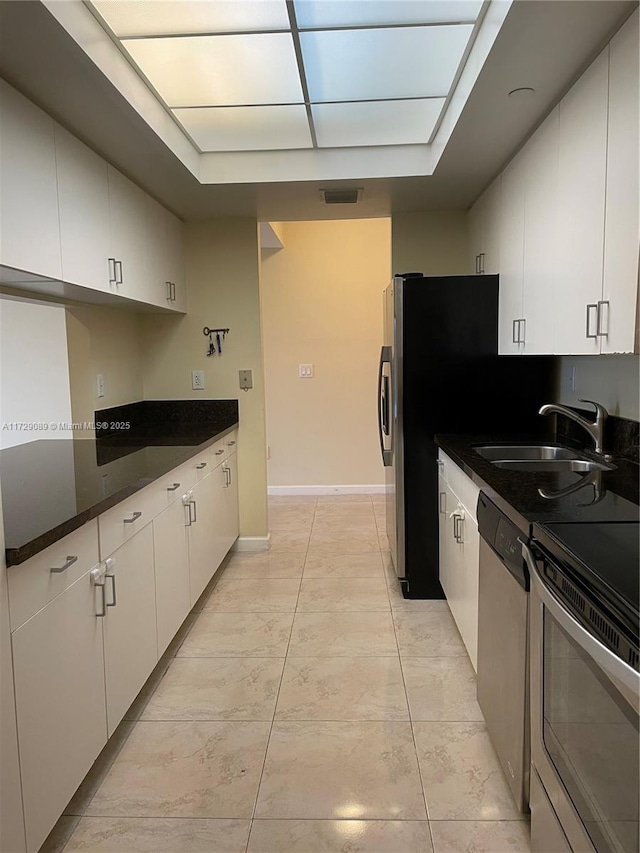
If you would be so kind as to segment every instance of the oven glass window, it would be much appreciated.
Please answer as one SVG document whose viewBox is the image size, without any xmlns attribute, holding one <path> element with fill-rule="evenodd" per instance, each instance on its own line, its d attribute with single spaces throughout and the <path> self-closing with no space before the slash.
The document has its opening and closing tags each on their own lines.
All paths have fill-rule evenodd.
<svg viewBox="0 0 640 853">
<path fill-rule="evenodd" d="M 638 713 L 616 689 L 604 673 L 576 642 L 568 635 L 545 609 L 544 616 L 543 703 L 543 736 L 546 749 L 598 853 L 639 853 L 639 777 L 640 755 Z"/>
</svg>

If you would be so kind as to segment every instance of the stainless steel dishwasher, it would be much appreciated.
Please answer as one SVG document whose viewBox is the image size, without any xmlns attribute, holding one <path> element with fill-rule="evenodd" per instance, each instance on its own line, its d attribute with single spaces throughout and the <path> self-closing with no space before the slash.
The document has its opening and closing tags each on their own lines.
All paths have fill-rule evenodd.
<svg viewBox="0 0 640 853">
<path fill-rule="evenodd" d="M 484 715 L 489 735 L 497 754 L 516 805 L 521 812 L 529 811 L 530 741 L 529 729 L 528 612 L 529 575 L 522 555 L 522 541 L 528 541 L 528 526 L 524 520 L 518 525 L 504 514 L 484 493 L 480 492 L 477 510 L 478 526 L 480 538 L 477 691 L 478 701 Z"/>
</svg>

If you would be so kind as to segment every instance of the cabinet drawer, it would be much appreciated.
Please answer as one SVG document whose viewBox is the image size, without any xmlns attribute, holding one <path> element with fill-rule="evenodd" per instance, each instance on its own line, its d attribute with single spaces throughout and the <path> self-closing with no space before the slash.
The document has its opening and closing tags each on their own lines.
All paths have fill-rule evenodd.
<svg viewBox="0 0 640 853">
<path fill-rule="evenodd" d="M 100 559 L 103 560 L 148 524 L 166 505 L 166 486 L 164 494 L 154 483 L 151 486 L 141 490 L 129 498 L 122 501 L 106 512 L 99 516 L 98 521 L 100 553 Z"/>
<path fill-rule="evenodd" d="M 12 632 L 69 587 L 99 561 L 97 521 L 93 520 L 20 565 L 8 567 L 7 572 L 11 628 Z M 63 571 L 54 571 L 68 565 Z"/>
<path fill-rule="evenodd" d="M 225 452 L 227 456 L 237 451 L 238 430 L 233 431 L 223 438 Z"/>
<path fill-rule="evenodd" d="M 211 464 L 213 468 L 217 467 L 223 460 L 225 456 L 226 447 L 225 443 L 228 437 L 225 437 L 215 442 L 209 449 Z"/>
<path fill-rule="evenodd" d="M 462 470 L 459 466 L 454 463 L 441 449 L 439 452 L 439 462 L 443 463 L 440 467 L 442 476 L 456 496 L 474 519 L 476 519 L 477 507 L 477 502 L 480 489 Z"/>
</svg>

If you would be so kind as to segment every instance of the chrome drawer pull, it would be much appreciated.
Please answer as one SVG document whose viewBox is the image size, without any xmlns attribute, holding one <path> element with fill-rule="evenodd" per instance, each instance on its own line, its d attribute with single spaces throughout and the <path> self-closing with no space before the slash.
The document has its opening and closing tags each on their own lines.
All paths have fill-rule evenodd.
<svg viewBox="0 0 640 853">
<path fill-rule="evenodd" d="M 599 311 L 597 303 L 587 304 L 586 309 L 586 338 L 597 339 L 598 335 L 597 324 L 598 326 L 598 317 Z M 591 334 L 591 311 L 592 309 L 596 311 L 596 332 Z"/>
<path fill-rule="evenodd" d="M 224 453 L 224 449 L 221 449 L 215 452 L 216 457 L 217 456 L 220 455 Z"/>
<path fill-rule="evenodd" d="M 55 567 L 50 569 L 50 573 L 61 573 L 63 572 L 76 562 L 77 562 L 78 558 L 77 556 L 67 556 L 66 561 L 63 566 L 59 567 Z"/>
<path fill-rule="evenodd" d="M 173 486 L 167 487 L 167 491 L 172 492 L 176 490 L 180 487 L 181 484 L 179 483 L 175 483 L 171 485 Z"/>
<path fill-rule="evenodd" d="M 131 518 L 125 519 L 124 518 L 124 523 L 126 524 L 130 524 L 135 522 L 138 518 L 142 516 L 142 512 L 134 512 Z"/>
<path fill-rule="evenodd" d="M 236 442 L 235 440 L 227 442 L 229 447 L 233 446 L 237 443 Z"/>
<path fill-rule="evenodd" d="M 197 465 L 196 468 L 200 470 L 205 468 L 207 466 L 207 462 L 202 462 Z"/>
</svg>

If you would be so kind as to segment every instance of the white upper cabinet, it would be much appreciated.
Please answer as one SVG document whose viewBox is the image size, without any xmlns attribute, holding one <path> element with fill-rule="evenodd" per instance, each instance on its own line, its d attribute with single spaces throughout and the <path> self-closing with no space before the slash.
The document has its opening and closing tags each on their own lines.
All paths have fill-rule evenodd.
<svg viewBox="0 0 640 853">
<path fill-rule="evenodd" d="M 499 353 L 504 354 L 517 354 L 521 352 L 523 336 L 526 332 L 523 311 L 525 201 L 525 173 L 523 160 L 516 157 L 502 173 L 499 223 L 500 249 L 499 318 Z"/>
<path fill-rule="evenodd" d="M 79 140 L 59 125 L 55 125 L 56 158 L 59 200 L 60 238 L 62 254 L 62 277 L 67 282 L 107 292 L 115 291 L 113 263 L 108 261 L 111 256 L 109 185 L 107 163 Z"/>
<path fill-rule="evenodd" d="M 475 274 L 494 274 L 500 272 L 500 263 L 499 250 L 500 246 L 499 231 L 499 219 L 501 180 L 499 175 L 479 198 L 470 211 L 470 228 L 471 262 L 470 273 Z"/>
<path fill-rule="evenodd" d="M 524 322 L 520 327 L 523 354 L 540 354 L 554 352 L 555 313 L 549 308 L 554 304 L 557 287 L 557 246 L 558 228 L 557 217 L 559 125 L 559 110 L 557 106 L 531 138 L 522 153 L 525 175 L 524 248 L 523 263 L 523 305 L 522 314 Z"/>
<path fill-rule="evenodd" d="M 0 242 L 0 261 L 2 265 L 46 277 L 59 278 L 62 273 L 58 213 L 58 200 L 54 132 L 54 122 L 51 118 L 11 87 L 0 80 L 0 222 L 3 236 Z"/>
<path fill-rule="evenodd" d="M 182 222 L 152 198 L 147 196 L 147 213 L 150 230 L 149 253 L 150 275 L 150 285 L 154 304 L 167 307 L 177 311 L 186 311 L 186 296 L 184 282 L 183 245 Z"/>
<path fill-rule="evenodd" d="M 165 210 L 166 246 L 168 265 L 168 277 L 173 286 L 172 306 L 176 311 L 187 312 L 187 301 L 184 259 L 184 244 L 183 223 L 169 211 Z"/>
<path fill-rule="evenodd" d="M 150 248 L 149 244 L 151 231 L 148 219 L 148 198 L 144 192 L 116 169 L 108 165 L 108 177 L 111 232 L 111 241 L 115 280 L 115 290 L 123 296 L 140 301 L 154 303 L 154 289 L 151 282 L 150 257 Z"/>
<path fill-rule="evenodd" d="M 608 54 L 607 48 L 597 58 L 561 101 L 559 119 L 559 167 L 557 221 L 559 230 L 557 259 L 558 285 L 554 303 L 557 319 L 557 332 L 555 336 L 555 352 L 562 354 L 597 354 L 600 348 L 597 332 L 597 304 L 601 300 L 602 286 L 607 149 Z"/>
<path fill-rule="evenodd" d="M 602 298 L 601 337 L 602 352 L 633 352 L 638 284 L 638 249 L 639 215 L 638 195 L 639 179 L 638 135 L 639 117 L 639 55 L 638 40 L 639 12 L 636 11 L 610 43 L 609 80 L 609 107 L 603 289 Z"/>
</svg>

